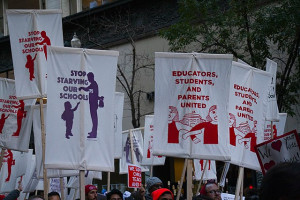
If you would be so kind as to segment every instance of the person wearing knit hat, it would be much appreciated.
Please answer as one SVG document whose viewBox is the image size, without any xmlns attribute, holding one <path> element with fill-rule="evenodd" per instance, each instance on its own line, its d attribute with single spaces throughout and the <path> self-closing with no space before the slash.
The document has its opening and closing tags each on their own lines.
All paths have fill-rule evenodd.
<svg viewBox="0 0 300 200">
<path fill-rule="evenodd" d="M 165 188 L 159 188 L 161 189 L 156 189 L 158 190 L 153 191 L 151 195 L 152 195 L 153 200 L 174 200 L 174 196 L 172 192 L 169 189 Z"/>
<path fill-rule="evenodd" d="M 85 199 L 88 200 L 97 200 L 97 187 L 93 185 L 86 185 L 85 188 Z"/>
<path fill-rule="evenodd" d="M 146 180 L 146 189 L 148 193 L 145 196 L 146 200 L 152 200 L 151 192 L 152 193 L 154 191 L 163 187 L 163 184 L 161 180 L 157 177 L 151 177 Z"/>
</svg>

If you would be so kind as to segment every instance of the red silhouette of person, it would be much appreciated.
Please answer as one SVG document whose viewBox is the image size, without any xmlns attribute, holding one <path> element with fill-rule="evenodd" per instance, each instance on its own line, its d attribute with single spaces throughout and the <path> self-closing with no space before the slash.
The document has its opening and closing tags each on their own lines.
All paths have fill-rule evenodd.
<svg viewBox="0 0 300 200">
<path fill-rule="evenodd" d="M 35 45 L 43 45 L 43 48 L 46 60 L 47 60 L 47 45 L 49 45 L 50 47 L 51 43 L 50 38 L 47 36 L 45 31 L 41 31 L 41 37 L 44 39 L 40 42 L 35 43 Z"/>
<path fill-rule="evenodd" d="M 176 122 L 179 122 L 179 115 L 176 107 L 172 106 L 169 106 L 168 126 L 168 143 L 179 143 L 179 131 L 176 125 Z"/>
<path fill-rule="evenodd" d="M 229 131 L 230 141 L 230 145 L 236 146 L 236 134 L 234 129 L 236 128 L 236 120 L 235 116 L 231 113 L 229 113 Z"/>
<path fill-rule="evenodd" d="M 150 139 L 148 145 L 147 154 L 147 158 L 151 158 L 152 147 L 153 141 L 153 137 L 151 134 Z"/>
<path fill-rule="evenodd" d="M 276 125 L 273 125 L 273 138 L 277 137 L 277 130 Z M 1 129 L 0 128 L 0 130 L 1 130 Z"/>
<path fill-rule="evenodd" d="M 246 148 L 248 148 L 247 145 L 247 141 L 245 139 L 249 138 L 250 142 L 250 151 L 255 152 L 255 150 L 254 146 L 256 145 L 257 139 L 256 135 L 257 129 L 257 122 L 255 119 L 254 124 L 254 126 L 251 131 L 250 129 L 248 124 L 248 127 L 244 129 L 246 130 L 244 132 L 246 133 L 242 140 L 243 141 Z M 248 130 L 250 130 L 247 134 L 246 131 Z"/>
<path fill-rule="evenodd" d="M 6 162 L 7 163 L 8 175 L 6 179 L 5 178 L 5 182 L 9 182 L 10 181 L 11 173 L 11 169 L 12 165 L 15 165 L 15 160 L 13 158 L 13 152 L 12 154 L 11 150 L 7 149 L 4 154 L 4 157 L 3 162 Z"/>
<path fill-rule="evenodd" d="M 203 136 L 204 139 L 203 144 L 218 144 L 218 128 L 217 109 L 216 111 L 217 107 L 218 106 L 214 105 L 209 108 L 208 114 L 206 117 L 206 121 L 204 122 L 202 122 L 194 126 L 191 130 L 181 136 L 183 137 L 181 138 L 185 139 L 190 136 L 192 140 L 196 143 L 198 143 L 201 141 L 195 136 L 197 135 L 203 133 L 199 130 L 204 129 Z"/>
<path fill-rule="evenodd" d="M 200 160 L 201 170 L 202 172 L 204 169 L 204 160 Z M 212 169 L 211 168 L 211 160 L 207 160 L 209 165 L 208 170 Z"/>
<path fill-rule="evenodd" d="M 0 134 L 2 134 L 3 128 L 6 120 L 9 116 L 11 114 L 8 114 L 5 118 L 5 114 L 3 112 L 0 119 Z"/>
<path fill-rule="evenodd" d="M 31 55 L 27 55 L 26 57 L 27 59 L 27 63 L 26 61 L 25 67 L 28 68 L 30 77 L 29 76 L 30 81 L 34 80 L 32 79 L 35 78 L 34 73 L 34 61 L 36 58 L 37 54 L 36 53 L 33 59 Z"/>
<path fill-rule="evenodd" d="M 19 105 L 15 106 L 12 107 L 17 108 L 18 108 L 17 115 L 17 126 L 18 126 L 16 131 L 15 134 L 14 132 L 12 136 L 19 136 L 21 127 L 22 125 L 22 121 L 24 117 L 25 119 L 26 115 L 26 111 L 24 109 L 25 105 L 23 100 L 19 100 Z"/>
</svg>

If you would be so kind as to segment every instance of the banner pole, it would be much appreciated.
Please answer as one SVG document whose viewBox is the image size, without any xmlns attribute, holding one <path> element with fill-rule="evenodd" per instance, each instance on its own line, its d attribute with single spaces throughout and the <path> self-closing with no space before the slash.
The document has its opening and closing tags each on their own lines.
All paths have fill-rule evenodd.
<svg viewBox="0 0 300 200">
<path fill-rule="evenodd" d="M 63 177 L 60 177 L 60 184 L 61 196 L 61 200 L 64 200 L 65 199 L 64 194 L 64 181 Z"/>
<path fill-rule="evenodd" d="M 271 139 L 275 138 L 274 137 L 273 132 L 273 121 L 271 121 Z"/>
<path fill-rule="evenodd" d="M 230 165 L 230 163 L 229 162 L 225 162 L 222 172 L 221 177 L 219 183 L 222 188 L 222 191 L 224 191 L 224 189 L 226 182 L 226 178 Z"/>
<path fill-rule="evenodd" d="M 110 172 L 108 172 L 107 177 L 107 192 L 111 191 L 110 190 L 110 174 L 111 176 Z"/>
<path fill-rule="evenodd" d="M 237 200 L 239 197 L 241 186 L 242 181 L 243 177 L 244 167 L 239 167 L 239 171 L 237 183 L 236 187 L 235 196 L 235 200 Z"/>
<path fill-rule="evenodd" d="M 41 98 L 39 99 L 40 107 L 40 113 L 41 125 L 41 129 L 42 147 L 42 153 L 43 167 L 43 171 L 44 195 L 44 199 L 47 200 L 48 200 L 48 193 L 49 189 L 47 175 L 47 170 L 45 166 L 45 150 L 46 146 L 45 142 L 46 138 L 45 128 L 44 117 L 43 103 L 43 99 Z"/>
<path fill-rule="evenodd" d="M 153 165 L 151 165 L 150 170 L 150 177 L 153 177 Z"/>
<path fill-rule="evenodd" d="M 203 171 L 201 175 L 201 179 L 200 179 L 198 187 L 196 193 L 200 192 L 200 188 L 203 180 L 204 174 L 206 170 L 208 162 L 208 160 L 205 160 L 204 168 Z"/>
<path fill-rule="evenodd" d="M 79 185 L 80 189 L 80 198 L 81 200 L 85 199 L 85 179 L 84 181 L 85 175 L 85 170 L 80 170 L 79 173 L 79 179 L 80 187 Z"/>
<path fill-rule="evenodd" d="M 192 189 L 193 184 L 192 181 L 192 174 L 193 168 L 192 164 L 193 166 L 193 161 L 192 159 L 188 159 L 187 172 L 187 199 L 192 199 L 193 194 Z"/>
<path fill-rule="evenodd" d="M 180 183 L 177 194 L 176 200 L 179 200 L 181 194 L 182 184 L 183 186 L 183 181 L 187 167 L 188 160 L 189 159 L 185 158 L 184 166 L 182 171 L 181 180 L 180 178 Z"/>
<path fill-rule="evenodd" d="M 244 179 L 242 179 L 242 181 L 240 189 L 240 200 L 242 200 L 243 196 L 243 191 Z M 243 176 L 244 174 L 244 168 L 243 170 Z"/>
</svg>

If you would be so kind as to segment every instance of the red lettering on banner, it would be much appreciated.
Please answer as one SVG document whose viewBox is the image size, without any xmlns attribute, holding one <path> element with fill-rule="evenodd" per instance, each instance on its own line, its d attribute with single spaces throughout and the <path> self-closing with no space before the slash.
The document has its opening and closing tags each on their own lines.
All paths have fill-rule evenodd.
<svg viewBox="0 0 300 200">
<path fill-rule="evenodd" d="M 211 96 L 207 95 L 197 95 L 192 93 L 201 93 L 203 89 L 199 86 L 201 85 L 214 86 L 214 79 L 218 78 L 218 76 L 216 72 L 194 71 L 172 71 L 172 77 L 176 77 L 175 82 L 175 84 L 180 85 L 178 84 L 187 85 L 189 86 L 187 88 L 184 94 L 178 94 L 176 99 L 183 102 L 180 102 L 180 106 L 184 108 L 206 108 L 207 106 L 206 104 L 201 101 L 209 101 Z M 198 77 L 201 79 L 199 79 L 194 77 Z M 183 77 L 181 78 L 177 78 L 178 77 Z"/>
</svg>

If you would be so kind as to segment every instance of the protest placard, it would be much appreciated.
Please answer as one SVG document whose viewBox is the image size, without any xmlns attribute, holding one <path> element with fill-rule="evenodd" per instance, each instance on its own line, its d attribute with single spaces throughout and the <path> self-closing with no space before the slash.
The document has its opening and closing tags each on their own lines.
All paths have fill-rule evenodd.
<svg viewBox="0 0 300 200">
<path fill-rule="evenodd" d="M 141 173 L 141 168 L 135 165 L 128 165 L 128 188 L 137 188 L 141 187 L 142 179 Z"/>
<path fill-rule="evenodd" d="M 255 148 L 256 153 L 263 173 L 264 174 L 271 168 L 277 164 L 281 163 L 282 162 L 299 162 L 300 160 L 299 136 L 297 134 L 296 130 L 287 133 L 283 135 L 268 141 L 258 144 Z"/>
</svg>

